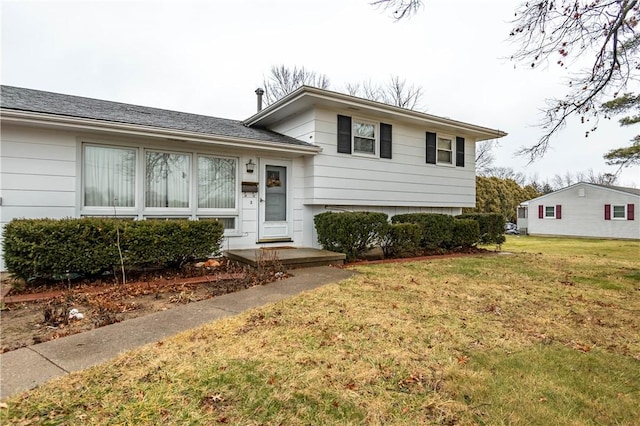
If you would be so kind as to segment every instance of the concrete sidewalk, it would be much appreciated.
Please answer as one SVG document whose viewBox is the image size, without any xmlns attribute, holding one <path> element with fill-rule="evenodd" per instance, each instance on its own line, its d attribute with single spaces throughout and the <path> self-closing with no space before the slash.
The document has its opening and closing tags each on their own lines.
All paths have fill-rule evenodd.
<svg viewBox="0 0 640 426">
<path fill-rule="evenodd" d="M 52 379 L 74 371 L 79 371 L 112 359 L 128 350 L 161 340 L 183 331 L 229 316 L 237 314 L 249 309 L 278 301 L 327 284 L 351 277 L 355 272 L 348 270 L 325 266 L 292 270 L 293 277 L 284 280 L 189 304 L 62 338 L 0 354 L 0 398 L 6 398 L 35 387 Z"/>
</svg>

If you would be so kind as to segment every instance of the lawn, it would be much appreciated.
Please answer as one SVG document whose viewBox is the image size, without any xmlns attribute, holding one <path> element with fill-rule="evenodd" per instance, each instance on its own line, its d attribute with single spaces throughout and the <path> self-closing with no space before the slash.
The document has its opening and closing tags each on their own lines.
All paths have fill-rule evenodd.
<svg viewBox="0 0 640 426">
<path fill-rule="evenodd" d="M 129 353 L 109 363 L 55 381 L 6 402 L 8 408 L 0 410 L 1 424 L 392 424 L 511 424 L 530 425 L 637 424 L 640 410 L 640 242 L 510 237 L 502 247 L 504 254 L 361 266 L 354 278 L 185 333 Z"/>
</svg>

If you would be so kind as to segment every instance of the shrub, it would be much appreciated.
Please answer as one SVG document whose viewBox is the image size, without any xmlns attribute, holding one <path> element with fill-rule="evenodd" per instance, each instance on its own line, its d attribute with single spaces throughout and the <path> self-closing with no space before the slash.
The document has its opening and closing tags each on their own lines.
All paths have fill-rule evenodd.
<svg viewBox="0 0 640 426">
<path fill-rule="evenodd" d="M 325 212 L 314 216 L 314 222 L 317 233 L 317 239 L 324 249 L 346 254 L 348 261 L 361 257 L 365 251 L 381 241 L 387 222 L 388 217 L 385 213 L 369 212 Z"/>
<path fill-rule="evenodd" d="M 501 244 L 505 241 L 504 230 L 504 219 L 502 215 L 489 213 L 490 214 L 466 214 L 457 216 L 457 219 L 472 219 L 478 222 L 480 235 L 480 242 L 483 244 Z"/>
<path fill-rule="evenodd" d="M 476 246 L 480 241 L 480 231 L 479 224 L 477 221 L 470 219 L 455 219 L 453 232 L 452 247 L 460 247 L 464 249 Z"/>
<path fill-rule="evenodd" d="M 412 223 L 396 223 L 387 225 L 387 229 L 383 238 L 381 244 L 385 257 L 408 257 L 416 255 L 420 250 L 420 243 L 422 236 L 422 226 Z"/>
<path fill-rule="evenodd" d="M 34 278 L 58 278 L 71 275 L 94 275 L 107 271 L 120 264 L 120 258 L 117 241 L 122 252 L 123 261 L 126 266 L 178 266 L 191 259 L 203 258 L 220 253 L 223 225 L 216 221 L 127 221 L 111 218 L 83 218 L 79 219 L 15 219 L 5 226 L 3 234 L 3 255 L 8 271 L 15 276 L 27 280 Z"/>
<path fill-rule="evenodd" d="M 420 244 L 422 248 L 430 250 L 438 248 L 446 248 L 450 246 L 453 236 L 453 227 L 454 219 L 451 215 L 428 213 L 413 213 L 409 214 L 403 214 L 392 216 L 392 223 L 412 223 L 420 225 L 422 229 L 422 236 Z"/>
</svg>

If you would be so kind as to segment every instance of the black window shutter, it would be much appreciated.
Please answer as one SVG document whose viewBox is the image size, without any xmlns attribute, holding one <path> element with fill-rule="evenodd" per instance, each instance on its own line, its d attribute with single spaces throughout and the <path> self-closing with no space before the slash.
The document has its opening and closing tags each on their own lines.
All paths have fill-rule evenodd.
<svg viewBox="0 0 640 426">
<path fill-rule="evenodd" d="M 431 132 L 426 132 L 426 163 L 432 164 L 436 164 L 436 134 Z"/>
<path fill-rule="evenodd" d="M 338 127 L 337 131 L 338 135 L 337 146 L 337 152 L 340 153 L 351 154 L 351 134 L 352 124 L 351 117 L 346 116 L 338 115 Z"/>
<path fill-rule="evenodd" d="M 456 137 L 456 166 L 459 167 L 464 167 L 465 165 L 465 139 L 462 137 Z"/>
<path fill-rule="evenodd" d="M 392 159 L 392 127 L 390 124 L 380 123 L 380 157 L 385 158 Z"/>
</svg>

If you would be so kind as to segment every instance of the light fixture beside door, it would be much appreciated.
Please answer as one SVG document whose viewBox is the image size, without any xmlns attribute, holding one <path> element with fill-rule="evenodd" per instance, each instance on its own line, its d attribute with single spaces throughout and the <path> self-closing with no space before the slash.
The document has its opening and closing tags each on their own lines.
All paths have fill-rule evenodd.
<svg viewBox="0 0 640 426">
<path fill-rule="evenodd" d="M 254 163 L 253 163 L 252 159 L 248 159 L 250 160 L 245 164 L 247 173 L 253 173 L 255 169 L 256 164 Z"/>
</svg>

